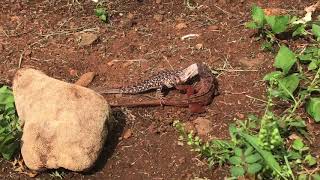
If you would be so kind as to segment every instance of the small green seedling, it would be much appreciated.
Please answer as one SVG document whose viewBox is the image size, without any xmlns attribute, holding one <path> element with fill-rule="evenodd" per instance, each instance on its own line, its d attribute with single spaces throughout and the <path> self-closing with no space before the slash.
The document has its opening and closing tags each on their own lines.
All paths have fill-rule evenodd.
<svg viewBox="0 0 320 180">
<path fill-rule="evenodd" d="M 95 15 L 103 22 L 108 23 L 109 21 L 109 16 L 107 11 L 106 8 L 101 7 L 97 7 L 95 10 Z"/>
</svg>

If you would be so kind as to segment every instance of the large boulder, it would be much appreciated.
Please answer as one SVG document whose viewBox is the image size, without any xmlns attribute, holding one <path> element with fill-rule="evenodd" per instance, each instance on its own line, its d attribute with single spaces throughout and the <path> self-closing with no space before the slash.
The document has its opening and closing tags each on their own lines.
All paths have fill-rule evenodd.
<svg viewBox="0 0 320 180">
<path fill-rule="evenodd" d="M 49 77 L 43 73 L 33 69 L 28 68 L 19 70 L 16 74 L 13 81 L 13 91 L 17 110 L 23 130 L 21 152 L 26 165 L 32 170 L 55 169 L 60 167 L 74 171 L 82 171 L 90 169 L 94 164 L 102 150 L 108 131 L 108 122 L 111 117 L 110 107 L 104 98 L 92 90 L 77 85 L 71 84 Z"/>
</svg>

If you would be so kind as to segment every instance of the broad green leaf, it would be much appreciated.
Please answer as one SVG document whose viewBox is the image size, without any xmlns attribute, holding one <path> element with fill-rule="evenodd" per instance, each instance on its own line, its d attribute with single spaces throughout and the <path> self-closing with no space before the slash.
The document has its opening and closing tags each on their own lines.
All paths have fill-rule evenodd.
<svg viewBox="0 0 320 180">
<path fill-rule="evenodd" d="M 312 166 L 316 164 L 317 162 L 316 157 L 315 159 L 312 155 L 309 154 L 305 157 L 305 161 L 309 164 L 307 165 Z"/>
<path fill-rule="evenodd" d="M 300 159 L 301 158 L 301 154 L 299 152 L 293 151 L 289 151 L 288 156 L 289 159 L 292 160 Z"/>
<path fill-rule="evenodd" d="M 253 21 L 245 23 L 245 27 L 251 29 L 258 29 L 259 28 L 255 22 Z"/>
<path fill-rule="evenodd" d="M 293 96 L 293 93 L 297 88 L 299 84 L 300 80 L 299 75 L 298 73 L 293 73 L 295 74 L 291 74 L 288 76 L 278 80 L 279 86 L 281 89 L 285 97 L 286 96 L 288 98 Z"/>
<path fill-rule="evenodd" d="M 312 30 L 313 34 L 317 37 L 318 41 L 320 38 L 320 26 L 315 24 L 312 25 Z"/>
<path fill-rule="evenodd" d="M 309 65 L 308 66 L 308 70 L 314 70 L 318 68 L 318 65 L 315 61 L 311 61 Z"/>
<path fill-rule="evenodd" d="M 19 147 L 19 143 L 18 142 L 14 142 L 5 146 L 2 146 L 2 148 L 0 148 L 1 153 L 4 158 L 4 159 L 9 160 L 10 160 L 15 152 Z"/>
<path fill-rule="evenodd" d="M 248 167 L 247 171 L 248 173 L 253 175 L 259 172 L 262 168 L 261 164 L 257 163 L 253 163 L 255 164 L 249 164 Z"/>
<path fill-rule="evenodd" d="M 245 172 L 245 169 L 244 171 L 243 167 L 232 166 L 230 170 L 231 171 L 231 175 L 234 177 L 236 177 L 243 176 Z"/>
<path fill-rule="evenodd" d="M 242 161 L 241 158 L 241 157 L 236 156 L 232 156 L 231 158 L 230 156 L 229 162 L 234 165 L 240 165 Z"/>
<path fill-rule="evenodd" d="M 304 144 L 302 140 L 303 139 L 298 138 L 300 139 L 295 139 L 293 142 L 292 146 L 294 149 L 299 151 L 303 149 L 305 145 Z"/>
<path fill-rule="evenodd" d="M 306 109 L 309 115 L 317 122 L 319 122 L 320 120 L 320 99 L 319 97 L 317 98 L 310 98 L 306 105 Z"/>
<path fill-rule="evenodd" d="M 292 36 L 295 37 L 296 36 L 307 35 L 307 31 L 305 29 L 305 25 L 300 25 L 300 27 L 299 25 L 293 33 Z"/>
<path fill-rule="evenodd" d="M 320 180 L 320 175 L 317 173 L 312 175 L 313 180 Z"/>
<path fill-rule="evenodd" d="M 294 64 L 295 64 L 296 60 L 296 56 L 290 49 L 285 46 L 281 46 L 279 51 L 275 59 L 275 61 L 274 66 L 283 70 L 283 71 L 286 75 Z"/>
<path fill-rule="evenodd" d="M 282 176 L 281 172 L 281 168 L 279 164 L 276 160 L 272 153 L 268 151 L 264 150 L 259 146 L 258 142 L 259 142 L 258 138 L 242 132 L 239 132 L 240 135 L 259 153 L 263 158 L 267 165 L 271 168 L 277 173 L 281 176 Z"/>
<path fill-rule="evenodd" d="M 244 155 L 247 156 L 251 155 L 251 154 L 253 151 L 254 150 L 252 146 L 248 145 L 249 147 L 245 150 Z"/>
<path fill-rule="evenodd" d="M 288 15 L 283 15 L 285 16 L 265 16 L 265 18 L 267 22 L 270 26 L 271 28 L 273 33 L 278 34 L 284 32 L 287 28 L 290 18 Z"/>
<path fill-rule="evenodd" d="M 257 27 L 260 28 L 264 26 L 265 18 L 264 12 L 263 9 L 262 9 L 259 7 L 255 5 L 252 8 L 252 18 L 254 21 L 255 22 L 256 22 Z"/>
<path fill-rule="evenodd" d="M 307 180 L 308 179 L 306 174 L 301 174 L 298 176 L 298 180 Z"/>
<path fill-rule="evenodd" d="M 274 71 L 272 72 L 271 72 L 265 75 L 263 79 L 265 81 L 270 81 L 272 79 L 280 79 L 278 78 L 282 76 L 282 72 L 278 71 Z"/>
<path fill-rule="evenodd" d="M 287 123 L 288 126 L 301 128 L 306 127 L 305 121 L 303 120 L 294 120 Z"/>
<path fill-rule="evenodd" d="M 242 149 L 237 147 L 234 149 L 234 151 L 236 156 L 241 157 L 243 153 Z"/>
<path fill-rule="evenodd" d="M 305 62 L 309 62 L 313 60 L 313 58 L 312 54 L 308 53 L 309 54 L 303 54 L 298 56 L 299 60 L 303 62 L 304 63 Z"/>
<path fill-rule="evenodd" d="M 250 164 L 254 163 L 260 160 L 261 158 L 260 154 L 259 153 L 255 153 L 255 154 L 248 156 L 245 158 L 245 161 Z"/>
<path fill-rule="evenodd" d="M 11 90 L 10 90 L 5 86 L 4 86 L 0 88 L 0 104 L 5 105 L 9 105 L 14 103 L 14 100 L 13 95 Z"/>
</svg>

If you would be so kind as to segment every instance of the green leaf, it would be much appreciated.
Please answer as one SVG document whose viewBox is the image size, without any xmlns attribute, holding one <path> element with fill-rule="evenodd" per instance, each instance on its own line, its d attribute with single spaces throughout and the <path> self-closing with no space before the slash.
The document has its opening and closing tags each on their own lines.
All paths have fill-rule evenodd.
<svg viewBox="0 0 320 180">
<path fill-rule="evenodd" d="M 278 79 L 279 86 L 282 91 L 283 95 L 287 97 L 287 98 L 292 97 L 293 97 L 293 93 L 297 88 L 299 84 L 300 80 L 299 75 L 298 73 L 293 73 L 295 74 L 290 74 L 290 75 L 279 80 Z"/>
<path fill-rule="evenodd" d="M 316 39 L 320 39 L 320 26 L 315 24 L 312 25 L 312 30 L 313 34 L 318 38 Z"/>
<path fill-rule="evenodd" d="M 236 177 L 243 176 L 245 172 L 245 169 L 244 171 L 243 167 L 232 166 L 230 170 L 231 171 L 231 175 L 234 177 Z"/>
<path fill-rule="evenodd" d="M 293 151 L 289 151 L 288 156 L 289 159 L 292 160 L 300 159 L 301 158 L 301 154 L 299 152 Z"/>
<path fill-rule="evenodd" d="M 229 162 L 234 165 L 240 165 L 242 161 L 241 158 L 241 157 L 236 156 L 232 156 L 231 158 L 230 156 Z"/>
<path fill-rule="evenodd" d="M 102 8 L 97 8 L 96 10 L 95 8 L 95 12 L 96 16 L 100 16 L 105 14 L 106 13 L 106 9 Z"/>
<path fill-rule="evenodd" d="M 313 166 L 314 165 L 317 163 L 316 158 L 315 159 L 312 155 L 308 154 L 305 158 L 305 160 L 309 166 Z"/>
<path fill-rule="evenodd" d="M 305 121 L 303 120 L 295 120 L 288 122 L 287 125 L 293 127 L 301 128 L 306 127 Z"/>
<path fill-rule="evenodd" d="M 241 157 L 243 153 L 241 148 L 236 147 L 234 150 L 236 156 Z"/>
<path fill-rule="evenodd" d="M 256 151 L 261 155 L 268 166 L 272 169 L 278 174 L 281 176 L 282 176 L 281 172 L 281 168 L 279 164 L 276 160 L 272 153 L 268 151 L 264 150 L 259 146 L 258 142 L 259 142 L 258 138 L 242 132 L 239 132 L 239 133 Z"/>
<path fill-rule="evenodd" d="M 257 27 L 260 28 L 264 26 L 265 18 L 264 12 L 263 9 L 262 9 L 259 7 L 255 5 L 252 8 L 252 18 L 254 21 L 255 22 L 256 22 Z"/>
<path fill-rule="evenodd" d="M 294 149 L 299 151 L 303 149 L 305 145 L 304 144 L 302 140 L 303 139 L 298 138 L 300 139 L 295 139 L 293 142 L 292 146 Z"/>
<path fill-rule="evenodd" d="M 317 173 L 312 175 L 313 180 L 320 180 L 320 175 Z"/>
<path fill-rule="evenodd" d="M 302 174 L 298 176 L 298 180 L 307 180 L 307 175 L 306 174 Z"/>
<path fill-rule="evenodd" d="M 254 150 L 252 146 L 248 145 L 248 148 L 245 150 L 244 155 L 247 156 L 251 155 L 253 151 Z"/>
<path fill-rule="evenodd" d="M 318 68 L 318 64 L 314 61 L 310 61 L 312 62 L 308 65 L 308 70 L 314 70 Z"/>
<path fill-rule="evenodd" d="M 284 32 L 287 28 L 290 18 L 288 15 L 283 15 L 285 16 L 266 16 L 265 18 L 267 22 L 271 27 L 273 33 L 278 34 Z"/>
<path fill-rule="evenodd" d="M 107 16 L 104 14 L 98 17 L 104 22 L 107 22 Z"/>
<path fill-rule="evenodd" d="M 253 163 L 255 164 L 249 164 L 248 167 L 247 171 L 248 173 L 253 175 L 259 172 L 262 168 L 261 164 L 257 163 Z"/>
<path fill-rule="evenodd" d="M 312 54 L 308 54 L 310 53 L 306 54 L 303 54 L 298 56 L 299 60 L 303 62 L 309 62 L 313 60 L 313 58 Z"/>
<path fill-rule="evenodd" d="M 299 25 L 293 33 L 292 36 L 295 37 L 296 36 L 307 35 L 307 31 L 305 29 L 305 25 L 301 25 L 303 24 Z"/>
<path fill-rule="evenodd" d="M 245 23 L 245 27 L 251 29 L 258 29 L 259 28 L 255 22 L 253 21 Z"/>
<path fill-rule="evenodd" d="M 265 41 L 264 43 L 263 41 L 263 45 L 262 43 L 261 48 L 263 50 L 270 51 L 274 50 L 272 48 L 273 42 L 269 41 Z"/>
<path fill-rule="evenodd" d="M 272 79 L 280 79 L 278 78 L 282 76 L 282 72 L 278 71 L 274 71 L 272 72 L 271 72 L 265 75 L 263 79 L 265 81 L 270 81 Z"/>
<path fill-rule="evenodd" d="M 249 156 L 245 158 L 245 161 L 250 164 L 253 163 L 254 163 L 260 160 L 261 158 L 261 157 L 259 153 L 255 153 L 255 154 Z"/>
<path fill-rule="evenodd" d="M 6 86 L 4 86 L 0 88 L 0 105 L 8 105 L 12 106 L 14 103 L 14 99 L 12 91 Z"/>
<path fill-rule="evenodd" d="M 285 46 L 281 46 L 279 51 L 275 59 L 274 67 L 279 68 L 280 68 L 286 75 L 294 64 L 295 64 L 296 60 L 296 56 L 290 49 Z"/>
<path fill-rule="evenodd" d="M 309 115 L 317 122 L 319 122 L 320 120 L 320 99 L 319 97 L 317 98 L 310 98 L 306 105 L 306 109 Z"/>
<path fill-rule="evenodd" d="M 235 141 L 236 139 L 236 137 L 237 129 L 235 124 L 231 123 L 229 126 L 229 133 L 232 141 Z"/>
</svg>

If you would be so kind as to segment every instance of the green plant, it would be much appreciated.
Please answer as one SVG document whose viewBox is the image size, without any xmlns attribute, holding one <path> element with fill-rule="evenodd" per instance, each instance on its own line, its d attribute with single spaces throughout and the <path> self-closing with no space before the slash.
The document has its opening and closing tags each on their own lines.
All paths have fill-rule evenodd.
<svg viewBox="0 0 320 180">
<path fill-rule="evenodd" d="M 4 86 L 0 88 L 0 152 L 2 156 L 6 159 L 11 159 L 14 153 L 18 150 L 20 142 L 21 132 L 20 125 L 19 127 L 18 117 L 15 110 L 14 100 L 12 92 L 7 86 Z"/>
<path fill-rule="evenodd" d="M 209 165 L 224 164 L 229 164 L 230 168 L 231 180 L 243 176 L 261 179 L 320 179 L 319 170 L 320 163 L 307 144 L 312 143 L 305 120 L 309 116 L 316 122 L 320 122 L 320 47 L 318 43 L 314 44 L 311 43 L 300 49 L 292 50 L 287 46 L 282 44 L 278 37 L 281 33 L 291 33 L 292 36 L 307 36 L 311 39 L 315 37 L 319 40 L 319 26 L 313 22 L 305 23 L 293 23 L 298 21 L 297 17 L 287 15 L 279 16 L 266 16 L 261 8 L 254 6 L 252 12 L 252 16 L 253 20 L 247 24 L 247 27 L 259 30 L 261 37 L 266 37 L 271 46 L 275 43 L 279 45 L 279 49 L 275 57 L 274 66 L 276 70 L 265 75 L 263 79 L 267 84 L 267 97 L 265 111 L 260 117 L 251 115 L 244 121 L 237 120 L 229 126 L 231 140 L 213 140 L 208 143 L 204 142 L 192 133 L 186 134 L 180 124 L 175 124 L 181 135 L 186 137 L 187 144 L 191 145 L 196 151 L 209 160 Z M 224 145 L 216 146 L 216 142 L 223 142 Z M 278 108 L 281 102 L 282 108 Z M 309 25 L 310 29 L 306 29 Z"/>
<path fill-rule="evenodd" d="M 313 35 L 316 40 L 320 41 L 320 27 L 317 21 L 309 21 L 307 22 L 300 20 L 303 19 L 296 16 L 288 15 L 279 15 L 277 16 L 273 15 L 269 16 L 265 14 L 263 9 L 255 5 L 252 8 L 252 21 L 246 23 L 246 28 L 254 29 L 258 30 L 259 34 L 259 39 L 265 39 L 265 41 L 262 45 L 262 49 L 271 50 L 274 44 L 281 45 L 281 39 L 291 37 L 295 37 L 309 35 Z"/>
<path fill-rule="evenodd" d="M 221 165 L 227 162 L 229 158 L 233 151 L 234 145 L 231 141 L 227 140 L 214 140 L 206 142 L 203 142 L 198 136 L 194 136 L 193 132 L 186 133 L 184 126 L 179 121 L 175 121 L 172 125 L 178 130 L 180 134 L 179 138 L 180 142 L 186 140 L 187 144 L 191 146 L 193 151 L 199 152 L 203 157 L 207 158 L 210 167 L 214 166 L 215 165 Z"/>
<path fill-rule="evenodd" d="M 95 9 L 95 15 L 103 22 L 108 23 L 109 21 L 109 15 L 106 9 L 106 8 L 100 6 L 102 5 L 97 5 L 97 7 Z"/>
</svg>

